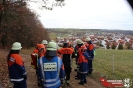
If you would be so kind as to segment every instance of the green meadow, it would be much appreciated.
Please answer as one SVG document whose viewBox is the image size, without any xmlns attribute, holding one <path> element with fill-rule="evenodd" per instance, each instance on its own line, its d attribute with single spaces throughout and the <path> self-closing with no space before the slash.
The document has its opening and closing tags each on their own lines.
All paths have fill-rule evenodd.
<svg viewBox="0 0 133 88">
<path fill-rule="evenodd" d="M 104 77 L 111 80 L 122 80 L 126 78 L 130 78 L 132 81 L 133 83 L 133 51 L 131 50 L 118 50 L 102 49 L 96 49 L 96 54 L 93 62 L 93 66 L 94 70 L 92 75 L 90 76 L 93 77 L 96 79 L 102 77 Z"/>
</svg>

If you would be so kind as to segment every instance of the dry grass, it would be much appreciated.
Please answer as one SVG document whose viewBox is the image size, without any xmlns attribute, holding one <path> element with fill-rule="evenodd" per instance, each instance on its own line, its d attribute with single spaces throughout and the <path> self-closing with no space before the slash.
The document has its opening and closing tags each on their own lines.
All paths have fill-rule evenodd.
<svg viewBox="0 0 133 88">
<path fill-rule="evenodd" d="M 4 87 L 7 86 L 8 82 L 9 84 L 8 72 L 7 61 L 6 63 L 7 59 L 6 58 L 8 54 L 8 52 L 1 49 L 0 50 L 0 82 Z"/>
</svg>

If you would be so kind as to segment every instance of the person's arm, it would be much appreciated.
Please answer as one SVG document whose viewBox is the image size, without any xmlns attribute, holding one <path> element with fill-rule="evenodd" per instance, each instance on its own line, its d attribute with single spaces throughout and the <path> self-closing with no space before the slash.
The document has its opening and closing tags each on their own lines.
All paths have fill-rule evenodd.
<svg viewBox="0 0 133 88">
<path fill-rule="evenodd" d="M 88 53 L 84 53 L 82 54 L 86 57 L 85 58 L 89 60 L 90 55 L 89 57 Z"/>
<path fill-rule="evenodd" d="M 75 58 L 75 53 L 73 51 L 72 56 L 72 58 Z"/>
<path fill-rule="evenodd" d="M 17 69 L 19 70 L 21 75 L 22 75 L 25 80 L 27 79 L 26 70 L 24 66 L 24 62 L 23 62 L 21 57 L 19 56 L 18 55 L 15 61 Z"/>
<path fill-rule="evenodd" d="M 38 58 L 38 69 L 39 73 L 38 71 L 39 74 L 38 74 L 41 80 L 43 80 L 43 72 L 42 74 L 43 70 L 42 72 L 43 68 L 43 64 L 42 60 L 43 62 L 42 58 L 43 60 L 42 56 L 39 60 Z"/>
<path fill-rule="evenodd" d="M 65 76 L 64 65 L 61 59 L 60 60 L 61 66 L 60 71 L 60 75 L 61 85 L 63 86 L 65 82 Z"/>
<path fill-rule="evenodd" d="M 64 80 L 65 74 L 64 68 L 64 64 L 62 63 L 60 70 L 60 79 L 63 80 Z"/>
</svg>

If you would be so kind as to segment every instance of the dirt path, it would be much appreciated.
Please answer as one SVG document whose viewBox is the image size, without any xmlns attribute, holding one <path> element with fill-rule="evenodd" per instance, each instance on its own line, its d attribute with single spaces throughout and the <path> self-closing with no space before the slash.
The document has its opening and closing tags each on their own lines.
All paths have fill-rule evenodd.
<svg viewBox="0 0 133 88">
<path fill-rule="evenodd" d="M 31 67 L 30 62 L 31 57 L 28 55 L 20 55 L 22 56 L 25 63 L 25 65 L 27 73 L 27 84 L 28 88 L 40 88 L 42 87 L 38 87 L 37 84 L 37 78 L 35 72 L 35 70 Z M 75 80 L 74 77 L 76 75 L 76 71 L 75 73 L 73 69 L 71 74 L 71 78 L 70 82 L 71 80 L 70 86 L 65 86 L 65 88 L 103 88 L 101 84 L 97 82 L 93 79 L 88 76 L 87 77 L 87 84 L 83 85 L 78 85 L 79 80 Z M 11 83 L 8 88 L 13 88 L 11 87 L 12 85 Z"/>
<path fill-rule="evenodd" d="M 0 82 L 0 88 L 3 88 L 2 84 Z"/>
</svg>

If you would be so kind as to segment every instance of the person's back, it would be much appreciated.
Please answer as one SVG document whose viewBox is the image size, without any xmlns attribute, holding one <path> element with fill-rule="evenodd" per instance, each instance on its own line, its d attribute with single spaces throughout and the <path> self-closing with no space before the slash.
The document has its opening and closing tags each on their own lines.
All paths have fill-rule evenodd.
<svg viewBox="0 0 133 88">
<path fill-rule="evenodd" d="M 88 53 L 90 58 L 93 59 L 94 57 L 94 44 L 93 46 L 92 42 L 89 42 L 87 45 L 87 53 Z"/>
<path fill-rule="evenodd" d="M 34 50 L 33 49 L 33 53 L 39 54 L 38 53 L 38 44 L 36 44 L 36 46 Z"/>
<path fill-rule="evenodd" d="M 93 68 L 93 64 L 94 54 L 94 50 L 95 48 L 90 38 L 86 38 L 86 42 L 87 42 L 86 46 L 87 48 L 87 52 L 89 56 L 88 69 L 88 71 L 89 69 L 88 74 L 92 74 Z"/>
<path fill-rule="evenodd" d="M 42 79 L 43 77 L 43 80 L 44 88 L 58 88 L 59 87 L 61 82 L 60 81 L 60 73 L 62 65 L 62 63 L 61 59 L 56 56 L 51 58 L 51 60 L 46 59 L 49 57 L 45 56 L 41 58 L 40 58 L 39 62 L 40 60 L 39 64 L 43 66 L 40 66 L 45 68 L 41 68 L 40 71 L 42 71 L 41 75 L 40 75 Z M 63 79 L 63 74 L 62 77 Z M 41 64 L 42 63 L 44 64 Z"/>
<path fill-rule="evenodd" d="M 66 47 L 61 48 L 59 51 L 58 49 L 59 54 L 61 54 L 64 66 L 70 66 L 71 60 L 73 57 L 72 57 L 74 53 L 74 50 L 72 48 Z"/>
<path fill-rule="evenodd" d="M 79 54 L 78 63 L 79 69 L 78 69 L 80 80 L 81 81 L 77 84 L 84 85 L 82 84 L 87 83 L 86 76 L 87 71 L 88 73 L 88 57 L 87 59 L 88 55 L 86 52 L 86 46 L 84 45 L 80 47 L 82 48 L 79 49 Z"/>
<path fill-rule="evenodd" d="M 43 87 L 41 88 L 59 88 L 61 84 L 61 80 L 65 79 L 64 78 L 64 66 L 62 62 L 62 59 L 57 56 L 57 52 L 56 43 L 52 42 L 50 42 L 49 41 L 48 46 L 46 49 L 46 55 L 42 57 L 38 60 L 38 64 L 39 68 L 40 78 L 41 78 Z"/>
<path fill-rule="evenodd" d="M 72 55 L 70 54 L 63 54 L 62 56 L 62 60 L 65 67 L 69 67 L 71 64 Z"/>
<path fill-rule="evenodd" d="M 66 76 L 66 84 L 70 85 L 69 84 L 70 82 L 70 78 L 71 68 L 72 70 L 71 65 L 71 59 L 73 58 L 74 50 L 73 48 L 69 46 L 69 43 L 64 43 L 63 49 L 62 47 L 60 50 L 57 51 L 62 55 L 62 60 L 64 65 Z"/>
<path fill-rule="evenodd" d="M 18 42 L 14 42 L 16 43 L 13 43 L 12 47 L 7 57 L 7 59 L 8 67 L 10 80 L 13 84 L 14 82 L 14 87 L 12 88 L 27 88 L 26 80 L 27 78 L 26 74 L 26 70 L 24 66 L 24 63 L 21 56 L 20 57 L 19 53 L 21 49 L 22 48 L 20 43 Z"/>
<path fill-rule="evenodd" d="M 40 57 L 44 56 L 46 52 L 45 47 L 43 44 L 37 44 L 35 49 L 34 50 L 32 54 L 31 52 L 31 60 L 32 58 L 31 62 L 31 66 L 35 69 L 37 69 L 37 62 Z"/>
</svg>

